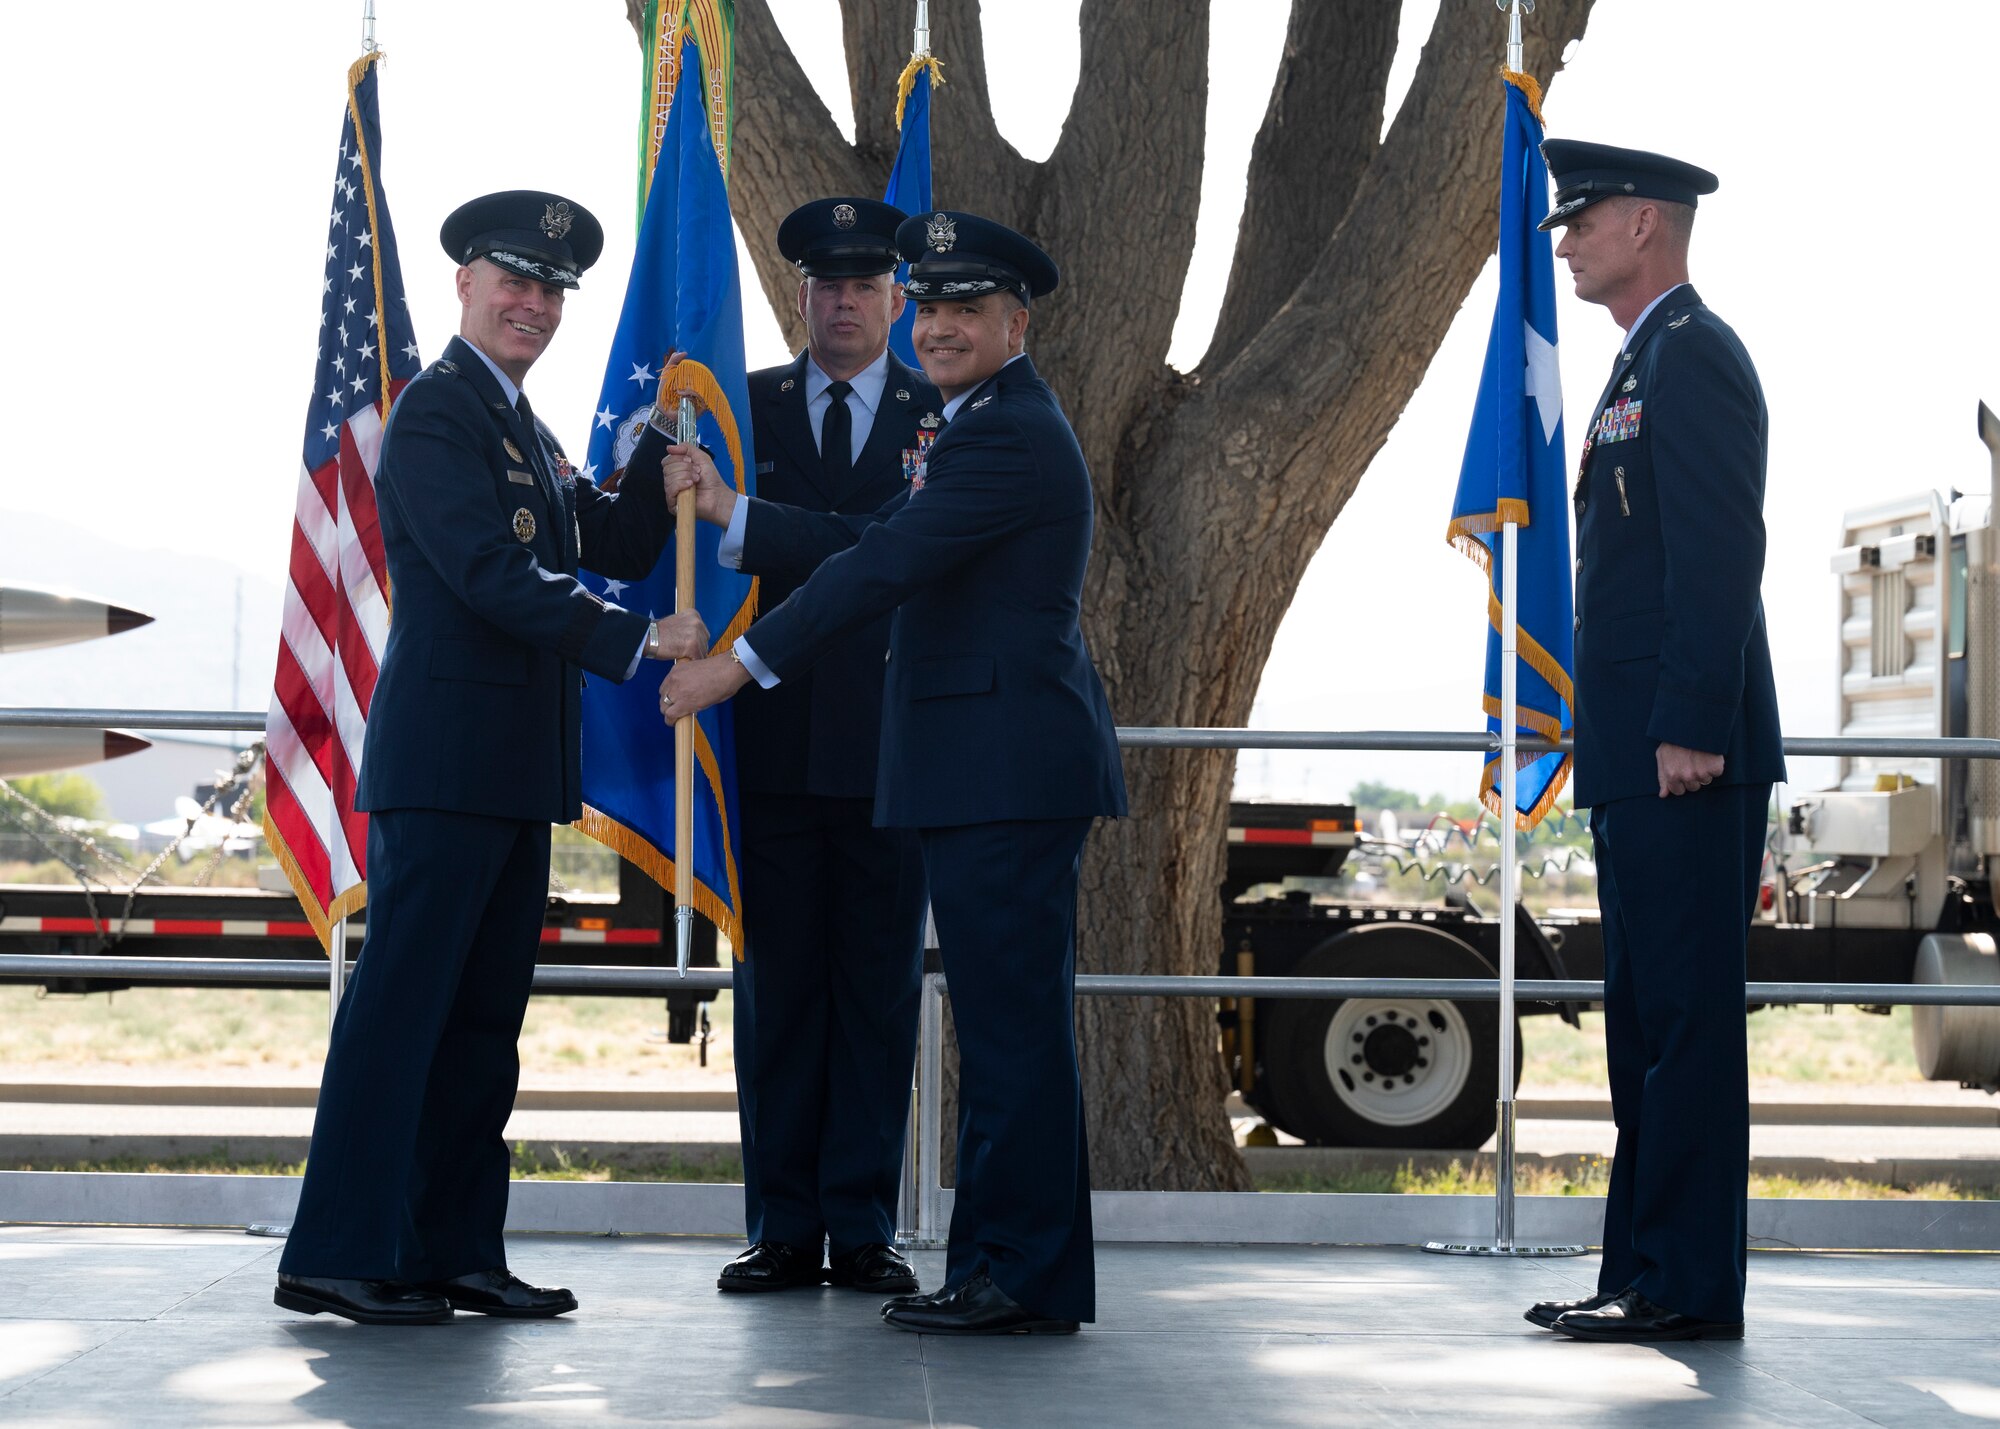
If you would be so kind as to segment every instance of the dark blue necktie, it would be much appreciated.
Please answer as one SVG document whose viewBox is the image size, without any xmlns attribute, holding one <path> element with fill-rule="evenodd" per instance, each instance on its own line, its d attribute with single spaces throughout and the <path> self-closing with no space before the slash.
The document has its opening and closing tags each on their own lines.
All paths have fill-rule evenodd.
<svg viewBox="0 0 2000 1429">
<path fill-rule="evenodd" d="M 829 406 L 823 416 L 820 434 L 820 453 L 829 491 L 844 491 L 852 475 L 852 416 L 846 400 L 853 387 L 847 381 L 832 381 L 826 390 L 830 399 Z"/>
</svg>

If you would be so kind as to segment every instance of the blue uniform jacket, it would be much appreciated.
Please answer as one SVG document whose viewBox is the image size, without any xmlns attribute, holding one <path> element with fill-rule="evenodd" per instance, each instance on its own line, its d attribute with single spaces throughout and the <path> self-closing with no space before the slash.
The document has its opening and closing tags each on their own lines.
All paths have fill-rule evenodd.
<svg viewBox="0 0 2000 1429">
<path fill-rule="evenodd" d="M 875 794 L 885 658 L 889 645 L 890 615 L 885 612 L 839 637 L 812 668 L 770 690 L 747 688 L 736 698 L 734 712 L 739 789 L 754 793 L 868 799 Z M 806 357 L 751 374 L 748 381 L 759 465 L 756 489 L 764 499 L 813 511 L 865 516 L 901 496 L 907 481 L 904 454 L 919 449 L 919 432 L 938 432 L 942 402 L 934 386 L 890 354 L 884 390 L 866 442 L 845 490 L 829 490 L 806 404 Z M 812 564 L 761 568 L 760 604 L 767 610 L 777 607 L 811 574 Z"/>
<path fill-rule="evenodd" d="M 632 480 L 615 496 L 577 479 L 547 429 L 530 430 L 477 353 L 455 337 L 441 360 L 427 368 L 398 397 L 384 435 L 375 486 L 391 592 L 391 629 L 369 712 L 357 801 L 358 809 L 429 808 L 525 820 L 568 822 L 580 816 L 580 670 L 621 681 L 645 634 L 648 617 L 604 603 L 574 579 L 580 563 L 609 576 L 637 581 L 651 570 L 672 527 L 661 480 Z M 651 470 L 664 448 L 656 438 Z"/>
<path fill-rule="evenodd" d="M 1755 366 L 1735 333 L 1684 284 L 1659 303 L 1629 338 L 1594 415 L 1577 483 L 1575 802 L 1581 807 L 1658 794 L 1656 748 L 1664 742 L 1725 756 L 1722 784 L 1779 782 L 1785 778 L 1775 688 L 1760 594 L 1765 546 L 1763 512 L 1769 419 Z"/>
<path fill-rule="evenodd" d="M 822 565 L 792 596 L 753 625 L 747 641 L 782 682 L 801 675 L 844 634 L 892 609 L 875 814 L 878 826 L 927 827 L 1124 814 L 1127 802 L 1112 717 L 1079 629 L 1080 598 L 1094 524 L 1093 494 L 1084 456 L 1052 392 L 1024 357 L 1011 363 L 971 394 L 930 450 L 924 482 L 869 520 L 824 516 L 758 501 L 746 516 L 745 567 Z"/>
</svg>

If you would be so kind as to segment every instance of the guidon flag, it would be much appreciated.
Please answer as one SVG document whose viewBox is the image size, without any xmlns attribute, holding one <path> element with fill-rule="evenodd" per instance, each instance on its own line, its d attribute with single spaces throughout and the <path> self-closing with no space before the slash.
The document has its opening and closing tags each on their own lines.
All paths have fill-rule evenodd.
<svg viewBox="0 0 2000 1429">
<path fill-rule="evenodd" d="M 1539 148 L 1542 135 L 1539 87 L 1530 75 L 1504 73 L 1505 113 L 1498 250 L 1499 292 L 1447 538 L 1482 567 L 1488 578 L 1488 620 L 1483 695 L 1488 731 L 1498 732 L 1502 715 L 1502 527 L 1517 525 L 1517 732 L 1556 741 L 1572 734 L 1574 701 L 1569 529 L 1551 239 L 1536 227 L 1548 212 L 1548 172 Z M 1515 827 L 1530 830 L 1551 810 L 1568 779 L 1571 756 L 1557 751 L 1517 755 Z M 1479 797 L 1502 819 L 1498 756 L 1483 767 Z"/>
</svg>

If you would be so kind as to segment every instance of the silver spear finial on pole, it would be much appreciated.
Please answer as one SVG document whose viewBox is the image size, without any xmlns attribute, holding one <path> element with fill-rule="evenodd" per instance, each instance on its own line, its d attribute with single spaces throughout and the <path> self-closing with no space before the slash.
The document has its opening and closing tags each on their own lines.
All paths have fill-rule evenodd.
<svg viewBox="0 0 2000 1429">
<path fill-rule="evenodd" d="M 1523 43 L 1521 19 L 1524 14 L 1533 14 L 1536 0 L 1495 0 L 1496 8 L 1507 12 L 1509 18 L 1506 65 L 1510 71 L 1519 72 L 1523 71 Z"/>
<path fill-rule="evenodd" d="M 363 45 L 366 52 L 373 53 L 377 48 L 375 37 L 375 9 L 374 0 L 364 0 L 363 29 Z"/>
<path fill-rule="evenodd" d="M 920 56 L 927 55 L 930 51 L 929 0 L 917 0 L 915 26 L 913 40 L 913 54 Z"/>
</svg>

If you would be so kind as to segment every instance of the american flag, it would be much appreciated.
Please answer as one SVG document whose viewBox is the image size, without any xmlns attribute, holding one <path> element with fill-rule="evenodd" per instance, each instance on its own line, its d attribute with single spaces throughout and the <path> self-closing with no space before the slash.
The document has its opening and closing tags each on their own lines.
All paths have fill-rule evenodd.
<svg viewBox="0 0 2000 1429">
<path fill-rule="evenodd" d="M 326 240 L 316 373 L 308 407 L 280 645 L 267 726 L 266 834 L 322 944 L 329 945 L 334 924 L 366 903 L 366 816 L 353 809 L 367 716 L 387 636 L 390 594 L 372 484 L 390 403 L 421 367 L 402 287 L 391 223 L 382 185 L 374 51 L 352 65 Z"/>
</svg>

